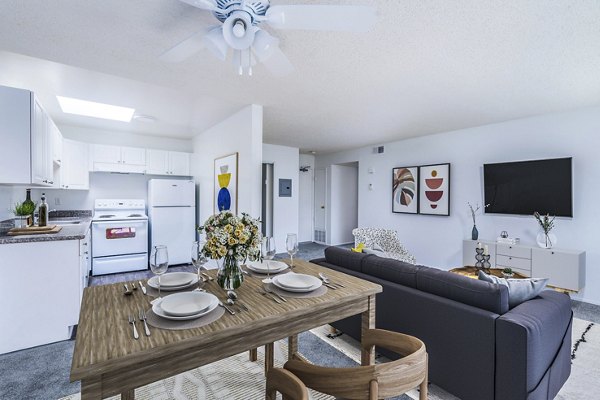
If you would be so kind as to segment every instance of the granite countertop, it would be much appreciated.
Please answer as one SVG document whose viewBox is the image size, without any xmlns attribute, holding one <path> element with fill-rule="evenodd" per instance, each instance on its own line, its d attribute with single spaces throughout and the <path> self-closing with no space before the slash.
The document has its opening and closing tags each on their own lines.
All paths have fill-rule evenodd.
<svg viewBox="0 0 600 400">
<path fill-rule="evenodd" d="M 0 235 L 0 244 L 28 243 L 35 242 L 42 242 L 64 240 L 77 240 L 84 239 L 87 232 L 91 224 L 92 218 L 91 213 L 88 215 L 84 214 L 76 216 L 63 216 L 56 218 L 53 214 L 49 220 L 48 225 L 52 225 L 58 222 L 80 221 L 80 224 L 67 225 L 63 225 L 61 230 L 57 233 L 51 234 L 40 234 L 16 236 L 8 236 L 4 230 Z"/>
</svg>

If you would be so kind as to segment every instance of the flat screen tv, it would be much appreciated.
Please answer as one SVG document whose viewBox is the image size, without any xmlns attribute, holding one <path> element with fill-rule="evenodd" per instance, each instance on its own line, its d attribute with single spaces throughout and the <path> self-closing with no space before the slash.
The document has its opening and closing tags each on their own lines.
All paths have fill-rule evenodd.
<svg viewBox="0 0 600 400">
<path fill-rule="evenodd" d="M 513 162 L 489 164 L 484 164 L 484 195 L 485 203 L 490 205 L 484 210 L 488 213 L 530 215 L 537 211 L 541 214 L 549 214 L 554 216 L 573 217 L 572 192 L 572 158 L 553 159 Z"/>
</svg>

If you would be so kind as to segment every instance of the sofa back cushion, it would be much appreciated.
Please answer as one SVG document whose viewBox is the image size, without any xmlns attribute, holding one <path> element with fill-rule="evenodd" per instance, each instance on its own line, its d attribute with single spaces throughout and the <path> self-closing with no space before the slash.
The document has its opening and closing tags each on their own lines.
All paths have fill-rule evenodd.
<svg viewBox="0 0 600 400">
<path fill-rule="evenodd" d="M 419 290 L 440 296 L 469 305 L 493 312 L 497 314 L 504 314 L 509 310 L 508 297 L 508 291 L 507 287 L 486 282 L 445 271 L 432 268 L 422 268 L 417 271 L 416 285 Z"/>
<path fill-rule="evenodd" d="M 362 272 L 362 263 L 365 258 L 376 257 L 374 256 L 362 253 L 352 252 L 351 250 L 337 247 L 331 246 L 325 249 L 325 259 L 327 263 L 333 264 L 339 266 L 358 272 Z"/>
<path fill-rule="evenodd" d="M 373 256 L 368 258 L 363 261 L 362 268 L 363 273 L 389 281 L 413 288 L 416 288 L 417 277 L 417 271 L 423 266 L 418 266 L 394 259 Z"/>
</svg>

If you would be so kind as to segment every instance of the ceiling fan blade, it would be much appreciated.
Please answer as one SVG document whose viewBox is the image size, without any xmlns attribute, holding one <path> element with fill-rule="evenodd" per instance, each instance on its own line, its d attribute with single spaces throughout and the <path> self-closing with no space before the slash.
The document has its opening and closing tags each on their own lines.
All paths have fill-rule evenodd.
<svg viewBox="0 0 600 400">
<path fill-rule="evenodd" d="M 217 11 L 221 10 L 217 7 L 216 3 L 212 0 L 179 0 L 185 3 L 200 9 L 211 11 Z"/>
<path fill-rule="evenodd" d="M 269 52 L 269 56 L 261 60 L 264 65 L 274 76 L 281 77 L 288 75 L 294 71 L 294 67 L 289 60 L 277 45 L 273 45 Z"/>
<path fill-rule="evenodd" d="M 376 9 L 370 6 L 318 5 L 277 5 L 269 7 L 266 14 L 267 21 L 271 27 L 278 29 L 319 30 L 328 31 L 348 31 L 365 32 L 376 22 Z"/>
<path fill-rule="evenodd" d="M 208 31 L 203 30 L 196 33 L 184 40 L 170 49 L 161 54 L 160 59 L 166 62 L 175 63 L 181 62 L 189 58 L 204 48 L 205 44 L 204 37 Z"/>
</svg>

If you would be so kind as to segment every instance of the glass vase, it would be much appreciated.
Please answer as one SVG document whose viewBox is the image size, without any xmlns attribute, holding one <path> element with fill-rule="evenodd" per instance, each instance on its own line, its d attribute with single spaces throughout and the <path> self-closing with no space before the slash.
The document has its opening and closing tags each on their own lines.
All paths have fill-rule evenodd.
<svg viewBox="0 0 600 400">
<path fill-rule="evenodd" d="M 474 225 L 472 231 L 472 240 L 477 240 L 478 238 L 479 233 L 477 228 L 475 224 Z"/>
<path fill-rule="evenodd" d="M 243 274 L 239 264 L 238 260 L 230 256 L 225 256 L 223 261 L 218 271 L 217 278 L 217 282 L 221 288 L 227 291 L 234 291 L 242 285 L 243 279 Z"/>
</svg>

